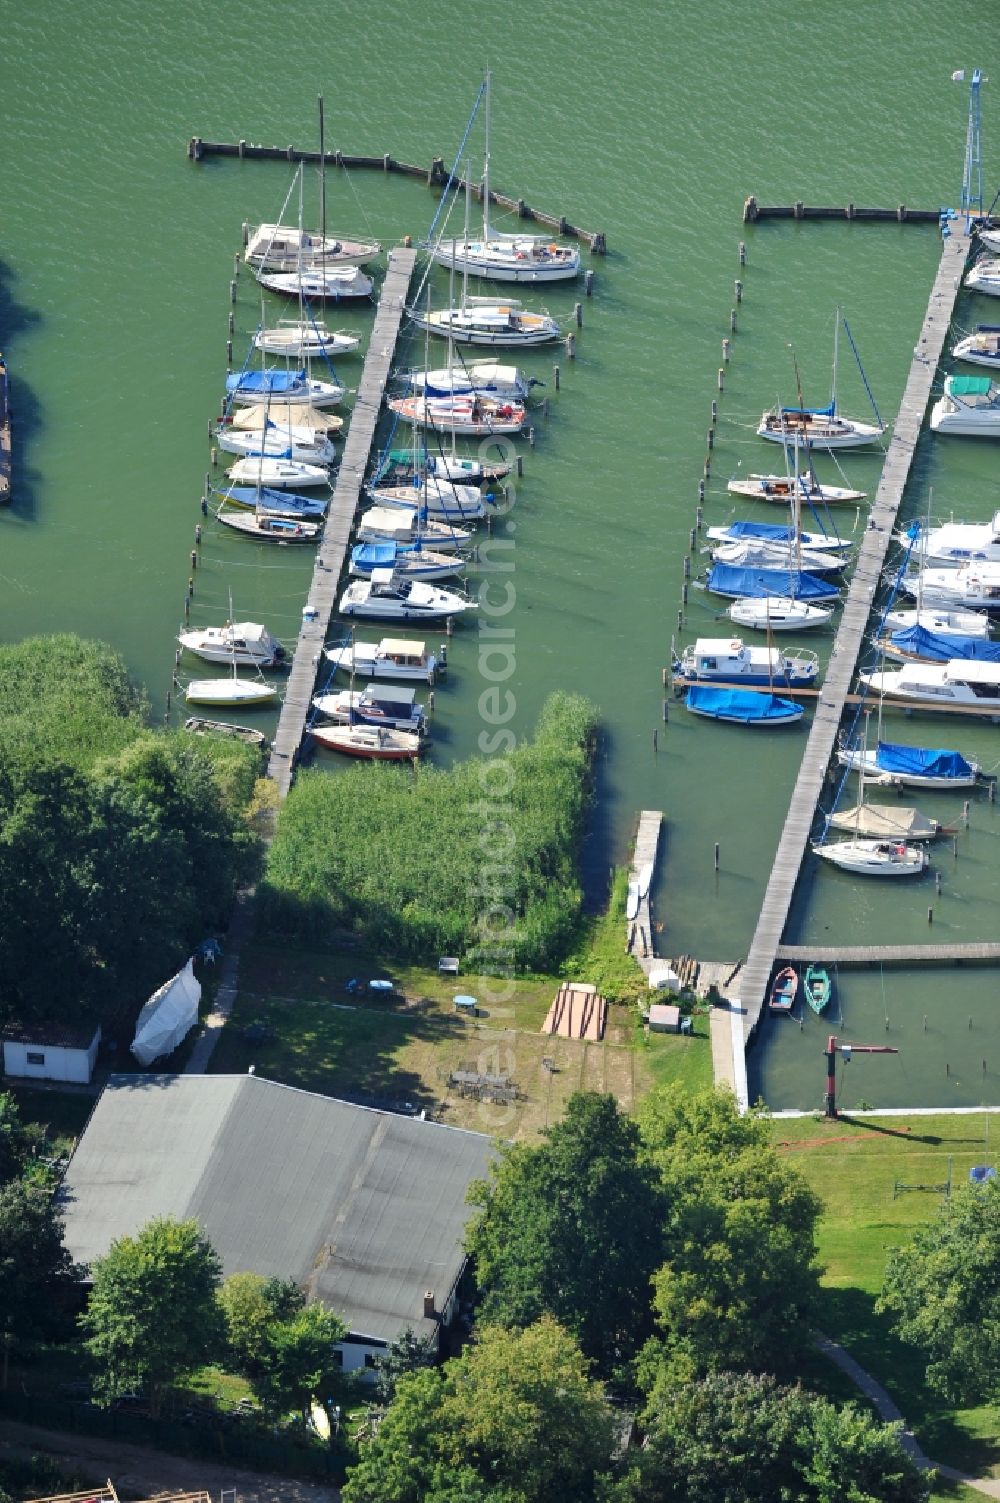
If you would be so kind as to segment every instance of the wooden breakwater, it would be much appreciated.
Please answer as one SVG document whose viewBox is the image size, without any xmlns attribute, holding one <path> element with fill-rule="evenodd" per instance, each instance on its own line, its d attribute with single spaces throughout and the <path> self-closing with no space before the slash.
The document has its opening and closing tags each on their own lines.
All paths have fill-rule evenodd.
<svg viewBox="0 0 1000 1503">
<path fill-rule="evenodd" d="M 743 223 L 753 223 L 773 219 L 812 220 L 845 220 L 855 222 L 881 223 L 892 222 L 923 224 L 940 222 L 942 209 L 914 209 L 901 204 L 893 208 L 866 207 L 851 203 L 841 206 L 812 206 L 798 200 L 790 205 L 761 205 L 752 194 L 745 200 L 742 213 Z"/>
<path fill-rule="evenodd" d="M 211 142 L 196 136 L 189 139 L 187 153 L 190 160 L 197 162 L 215 156 L 243 159 L 278 160 L 293 162 L 320 163 L 344 169 L 367 169 L 424 180 L 428 188 L 443 188 L 449 183 L 449 175 L 442 158 L 435 157 L 429 167 L 403 162 L 387 153 L 381 156 L 347 154 L 340 150 L 322 153 L 289 145 L 285 147 L 259 145 L 245 140 L 234 143 Z M 490 204 L 512 211 L 521 219 L 542 225 L 560 235 L 582 241 L 596 254 L 605 255 L 607 250 L 605 232 L 586 230 L 572 223 L 566 217 L 548 214 L 527 204 L 524 199 L 507 196 L 491 189 L 489 195 Z M 469 182 L 468 187 L 476 202 L 483 203 L 482 184 Z M 459 192 L 465 192 L 467 184 L 462 177 L 453 177 L 450 184 Z"/>
</svg>

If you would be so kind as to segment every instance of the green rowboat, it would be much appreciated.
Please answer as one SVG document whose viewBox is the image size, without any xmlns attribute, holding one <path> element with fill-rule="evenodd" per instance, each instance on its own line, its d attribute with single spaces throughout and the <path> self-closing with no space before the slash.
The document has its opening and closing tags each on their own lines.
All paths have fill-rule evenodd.
<svg viewBox="0 0 1000 1503">
<path fill-rule="evenodd" d="M 829 1003 L 832 990 L 831 980 L 828 972 L 823 966 L 809 965 L 805 973 L 804 986 L 805 995 L 809 1005 L 817 1014 L 821 1014 Z"/>
</svg>

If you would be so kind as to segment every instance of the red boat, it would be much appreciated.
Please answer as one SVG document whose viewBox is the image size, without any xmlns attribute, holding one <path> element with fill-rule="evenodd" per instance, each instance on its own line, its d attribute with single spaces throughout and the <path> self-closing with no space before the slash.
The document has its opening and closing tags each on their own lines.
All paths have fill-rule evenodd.
<svg viewBox="0 0 1000 1503">
<path fill-rule="evenodd" d="M 788 966 L 780 971 L 775 978 L 771 989 L 768 1008 L 772 1011 L 786 1014 L 791 1012 L 797 993 L 799 982 L 798 974 L 794 967 Z"/>
<path fill-rule="evenodd" d="M 401 761 L 415 759 L 424 750 L 424 739 L 416 734 L 378 726 L 355 724 L 317 726 L 312 728 L 311 733 L 316 740 L 328 748 L 348 755 L 375 760 Z"/>
</svg>

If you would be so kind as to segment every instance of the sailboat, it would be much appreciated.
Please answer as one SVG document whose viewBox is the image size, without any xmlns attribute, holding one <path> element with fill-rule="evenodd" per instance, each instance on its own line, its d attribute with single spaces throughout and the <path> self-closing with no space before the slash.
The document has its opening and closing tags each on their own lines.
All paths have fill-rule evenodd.
<svg viewBox="0 0 1000 1503">
<path fill-rule="evenodd" d="M 204 704 L 236 709 L 252 708 L 270 703 L 277 697 L 277 687 L 258 679 L 242 678 L 237 673 L 237 664 L 233 660 L 231 676 L 190 681 L 185 689 L 185 701 L 191 704 Z"/>
<path fill-rule="evenodd" d="M 858 447 L 877 441 L 887 429 L 876 411 L 876 424 L 843 417 L 837 411 L 837 395 L 838 341 L 841 311 L 838 307 L 835 323 L 832 393 L 830 404 L 823 408 L 805 408 L 799 391 L 799 407 L 777 406 L 764 412 L 757 430 L 758 436 L 781 444 L 787 448 L 795 441 L 805 441 L 814 448 L 828 450 Z"/>
<path fill-rule="evenodd" d="M 929 863 L 926 848 L 922 843 L 910 843 L 903 837 L 872 837 L 861 834 L 860 824 L 864 801 L 864 785 L 867 767 L 867 727 L 857 766 L 859 777 L 859 801 L 855 811 L 853 838 L 842 841 L 830 841 L 826 839 L 829 820 L 820 840 L 812 845 L 813 854 L 854 875 L 892 877 L 920 875 Z"/>
<path fill-rule="evenodd" d="M 431 257 L 441 265 L 491 280 L 524 283 L 550 282 L 575 278 L 582 268 L 579 248 L 560 245 L 549 237 L 521 234 L 503 234 L 491 229 L 489 222 L 490 192 L 491 73 L 488 69 L 485 78 L 485 146 L 482 191 L 483 215 L 483 231 L 480 239 L 447 240 L 442 238 L 430 247 Z"/>
<path fill-rule="evenodd" d="M 417 505 L 408 507 L 372 507 L 362 514 L 357 524 L 357 538 L 363 542 L 376 542 L 387 541 L 405 544 L 425 542 L 439 552 L 460 552 L 472 547 L 474 536 L 468 529 L 453 526 L 449 523 L 430 516 L 427 510 Z"/>
<path fill-rule="evenodd" d="M 424 312 L 410 310 L 411 321 L 418 327 L 458 342 L 476 346 L 518 348 L 536 346 L 563 338 L 559 324 L 548 313 L 526 310 L 519 301 L 467 295 L 460 306 Z"/>
</svg>

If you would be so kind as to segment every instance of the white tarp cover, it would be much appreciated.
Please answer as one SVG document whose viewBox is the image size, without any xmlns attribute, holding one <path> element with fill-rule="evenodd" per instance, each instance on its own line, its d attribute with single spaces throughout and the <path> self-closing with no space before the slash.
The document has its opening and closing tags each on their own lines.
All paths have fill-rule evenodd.
<svg viewBox="0 0 1000 1503">
<path fill-rule="evenodd" d="M 131 1051 L 141 1065 L 147 1065 L 156 1059 L 173 1051 L 197 1021 L 202 986 L 193 974 L 193 956 L 181 971 L 151 996 L 139 1014 Z"/>
</svg>

